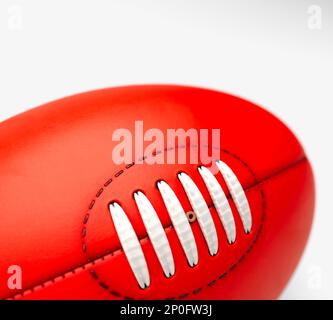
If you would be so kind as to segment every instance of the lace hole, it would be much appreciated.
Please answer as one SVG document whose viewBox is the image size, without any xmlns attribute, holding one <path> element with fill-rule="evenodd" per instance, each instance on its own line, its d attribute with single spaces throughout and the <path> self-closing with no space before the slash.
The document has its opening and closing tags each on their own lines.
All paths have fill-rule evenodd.
<svg viewBox="0 0 333 320">
<path fill-rule="evenodd" d="M 141 194 L 139 193 L 145 194 L 142 190 L 138 189 L 137 189 L 133 191 L 132 196 L 134 200 L 135 198 L 135 194 Z"/>
<path fill-rule="evenodd" d="M 198 265 L 198 261 L 196 264 L 190 265 L 191 264 L 187 261 L 188 266 L 193 269 L 194 268 Z"/>
<path fill-rule="evenodd" d="M 144 287 L 141 287 L 139 284 L 138 286 L 140 290 L 144 290 L 143 291 L 148 289 L 149 287 L 146 283 Z"/>
<path fill-rule="evenodd" d="M 190 211 L 186 213 L 187 217 L 189 222 L 191 223 L 195 222 L 197 218 L 194 212 L 192 211 Z"/>
<path fill-rule="evenodd" d="M 174 277 L 175 273 L 173 274 L 169 273 L 171 274 L 167 275 L 164 273 L 163 274 L 166 279 L 172 279 L 170 278 Z"/>
</svg>

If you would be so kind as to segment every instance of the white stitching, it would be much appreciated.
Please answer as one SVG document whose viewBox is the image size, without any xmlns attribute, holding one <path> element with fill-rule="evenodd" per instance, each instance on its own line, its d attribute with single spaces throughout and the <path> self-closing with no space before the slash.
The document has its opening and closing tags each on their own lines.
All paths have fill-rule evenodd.
<svg viewBox="0 0 333 320">
<path fill-rule="evenodd" d="M 202 166 L 197 169 L 203 179 L 206 186 L 213 201 L 215 207 L 217 211 L 225 230 L 228 240 L 230 244 L 234 243 L 236 239 L 236 228 L 234 218 L 232 212 L 225 194 L 221 186 L 217 180 L 211 172 L 205 167 Z"/>
<path fill-rule="evenodd" d="M 147 198 L 141 191 L 134 192 L 134 198 L 148 234 L 161 265 L 163 269 L 164 273 L 167 278 L 171 277 L 175 272 L 175 267 L 173 257 L 169 243 L 167 237 L 160 220 L 156 212 L 151 203 Z"/>
<path fill-rule="evenodd" d="M 142 289 L 149 287 L 150 279 L 148 267 L 140 243 L 130 222 L 125 213 L 118 203 L 110 203 L 110 212 L 123 249 L 138 283 Z M 171 249 L 168 240 L 157 213 L 148 199 L 141 191 L 135 191 L 134 198 L 148 234 L 165 275 L 170 278 L 175 272 L 175 265 Z M 157 186 L 188 261 L 191 268 L 198 263 L 198 251 L 192 230 L 178 198 L 168 184 L 164 181 L 158 181 Z M 186 173 L 180 172 L 178 177 L 195 213 L 209 250 L 212 256 L 218 252 L 218 238 L 214 222 L 211 213 L 203 196 L 194 181 Z M 201 166 L 197 168 L 207 188 L 222 223 L 230 244 L 236 240 L 236 230 L 234 218 L 227 199 L 218 181 L 207 168 Z M 238 179 L 231 169 L 223 162 L 218 160 L 216 164 L 226 183 L 241 218 L 245 232 L 250 233 L 252 226 L 252 220 L 251 211 L 244 191 Z"/>
<path fill-rule="evenodd" d="M 167 183 L 163 181 L 158 181 L 157 186 L 160 192 L 164 203 L 169 214 L 171 220 L 181 244 L 185 254 L 187 258 L 188 263 L 191 267 L 195 266 L 198 262 L 198 252 L 194 236 L 185 212 L 179 200 L 172 189 Z"/>
<path fill-rule="evenodd" d="M 142 289 L 149 287 L 150 283 L 150 278 L 146 260 L 143 253 L 142 248 L 133 228 L 125 213 L 119 204 L 114 202 L 109 205 L 110 212 L 122 246 L 125 254 L 136 278 L 139 284 Z"/>
<path fill-rule="evenodd" d="M 248 233 L 252 230 L 252 219 L 251 212 L 246 195 L 245 194 L 244 190 L 236 176 L 227 164 L 219 160 L 215 163 L 222 174 L 224 179 L 225 180 L 231 195 L 239 213 L 242 221 L 245 232 Z"/>
<path fill-rule="evenodd" d="M 208 247 L 209 251 L 212 256 L 216 254 L 218 250 L 218 243 L 217 234 L 213 219 L 211 215 L 210 211 L 205 201 L 203 196 L 198 188 L 192 179 L 185 173 L 179 173 L 178 177 L 185 191 L 193 209 L 195 213 Z"/>
</svg>

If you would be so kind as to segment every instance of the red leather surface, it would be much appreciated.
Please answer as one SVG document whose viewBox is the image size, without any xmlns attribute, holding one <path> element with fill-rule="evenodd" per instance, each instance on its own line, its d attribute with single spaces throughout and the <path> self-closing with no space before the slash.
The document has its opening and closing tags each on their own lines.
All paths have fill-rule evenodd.
<svg viewBox="0 0 333 320">
<path fill-rule="evenodd" d="M 97 91 L 71 97 L 51 103 L 6 121 L 0 125 L 0 220 L 0 274 L 6 274 L 9 265 L 20 265 L 23 270 L 23 291 L 13 292 L 7 288 L 6 282 L 0 281 L 0 298 L 56 299 L 155 298 L 276 298 L 288 280 L 302 253 L 311 225 L 314 201 L 314 184 L 311 170 L 300 144 L 284 124 L 262 109 L 241 99 L 217 92 L 193 88 L 169 86 L 140 86 Z M 112 160 L 112 151 L 117 142 L 112 142 L 112 134 L 117 127 L 133 129 L 135 120 L 143 120 L 145 129 L 158 128 L 164 131 L 169 128 L 221 128 L 220 158 L 233 169 L 246 191 L 253 217 L 253 231 L 247 236 L 242 230 L 240 218 L 230 200 L 237 226 L 237 239 L 234 245 L 228 245 L 223 229 L 212 205 L 211 210 L 218 233 L 220 249 L 217 256 L 211 258 L 197 223 L 192 224 L 199 251 L 199 265 L 192 269 L 188 267 L 186 260 L 155 185 L 157 180 L 165 179 L 175 191 L 185 209 L 190 210 L 190 205 L 177 179 L 177 172 L 183 170 L 193 178 L 203 193 L 208 204 L 212 202 L 198 174 L 196 165 L 157 165 L 137 164 L 127 168 L 123 165 L 115 165 Z M 128 215 L 141 241 L 151 276 L 151 286 L 146 290 L 139 289 L 121 247 L 106 205 L 113 200 L 119 201 Z M 131 194 L 138 189 L 143 190 L 156 209 L 166 230 L 175 259 L 176 273 L 171 279 L 166 279 L 157 260 Z M 227 189 L 221 176 L 217 173 L 217 177 L 227 194 Z M 104 186 L 112 178 L 112 183 Z"/>
</svg>

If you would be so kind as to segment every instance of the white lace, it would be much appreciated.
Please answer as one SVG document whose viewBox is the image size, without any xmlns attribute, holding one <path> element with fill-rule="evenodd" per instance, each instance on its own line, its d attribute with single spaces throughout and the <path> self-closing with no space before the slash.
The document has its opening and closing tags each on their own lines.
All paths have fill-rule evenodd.
<svg viewBox="0 0 333 320">
<path fill-rule="evenodd" d="M 173 190 L 171 188 L 167 183 L 163 181 L 158 181 L 157 185 L 172 222 L 185 254 L 187 258 L 188 262 L 191 267 L 195 266 L 198 262 L 198 253 L 196 244 L 194 236 L 185 212 Z"/>
<path fill-rule="evenodd" d="M 222 174 L 237 208 L 241 218 L 245 232 L 248 233 L 251 231 L 252 225 L 252 218 L 250 209 L 247 198 L 243 189 L 239 181 L 236 176 L 230 168 L 223 162 L 220 160 L 215 163 Z"/>
<path fill-rule="evenodd" d="M 217 180 L 211 172 L 205 167 L 202 166 L 198 168 L 199 172 L 202 177 L 207 188 L 213 201 L 215 207 L 218 213 L 224 227 L 229 243 L 234 243 L 236 238 L 236 230 L 234 218 L 226 196 L 221 186 Z"/>
<path fill-rule="evenodd" d="M 187 174 L 183 173 L 179 173 L 178 176 L 179 179 L 182 184 L 196 216 L 205 239 L 211 255 L 216 255 L 218 248 L 218 243 L 217 234 L 213 220 L 209 209 L 201 193 L 196 185 L 193 181 Z"/>
<path fill-rule="evenodd" d="M 144 289 L 150 286 L 150 278 L 147 263 L 139 240 L 126 214 L 118 203 L 114 202 L 109 207 L 112 219 L 124 252 L 140 287 Z M 159 261 L 166 277 L 172 277 L 175 272 L 175 266 L 171 248 L 167 236 L 156 211 L 149 200 L 143 192 L 137 191 L 134 196 L 139 212 Z M 156 184 L 161 196 L 188 262 L 191 267 L 195 266 L 198 262 L 198 252 L 195 239 L 189 222 L 185 212 L 178 198 L 172 189 L 166 182 L 161 180 Z M 218 251 L 218 237 L 212 216 L 204 197 L 195 183 L 186 173 L 182 172 L 178 174 L 179 181 L 183 187 L 195 214 L 211 255 L 215 255 Z M 226 196 L 216 178 L 206 167 L 201 166 L 197 169 L 206 186 L 225 231 L 229 244 L 235 243 L 236 238 L 236 228 L 234 218 Z M 223 162 L 219 160 L 216 164 L 224 179 L 241 218 L 245 233 L 250 233 L 252 226 L 252 216 L 245 192 L 233 171 Z"/>
<path fill-rule="evenodd" d="M 124 251 L 135 276 L 139 285 L 142 289 L 149 287 L 150 283 L 150 278 L 146 260 L 143 253 L 142 248 L 135 232 L 132 226 L 125 213 L 118 203 L 114 202 L 115 203 L 111 203 L 109 207 L 114 224 Z"/>
<path fill-rule="evenodd" d="M 139 191 L 134 193 L 134 197 L 140 213 L 148 234 L 163 270 L 166 277 L 170 277 L 174 274 L 175 270 L 174 262 L 173 257 L 169 243 L 166 234 L 155 210 L 150 202 L 147 198 L 142 192 Z"/>
</svg>

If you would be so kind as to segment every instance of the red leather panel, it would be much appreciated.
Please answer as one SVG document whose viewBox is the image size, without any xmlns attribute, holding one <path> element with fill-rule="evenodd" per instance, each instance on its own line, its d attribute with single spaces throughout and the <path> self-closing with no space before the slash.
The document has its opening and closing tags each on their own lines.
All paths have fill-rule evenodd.
<svg viewBox="0 0 333 320">
<path fill-rule="evenodd" d="M 222 248 L 217 256 L 211 258 L 201 240 L 200 245 L 200 255 L 204 263 L 199 262 L 198 266 L 192 270 L 184 262 L 184 258 L 178 246 L 172 246 L 177 255 L 176 262 L 177 267 L 175 277 L 171 279 L 164 278 L 159 268 L 151 269 L 154 280 L 148 290 L 139 289 L 133 278 L 126 276 L 130 272 L 126 259 L 121 251 L 115 252 L 113 256 L 108 255 L 82 268 L 57 279 L 53 282 L 46 283 L 44 288 L 35 288 L 33 293 L 28 291 L 16 298 L 23 299 L 97 299 L 139 298 L 144 299 L 152 298 L 227 299 L 273 299 L 278 297 L 293 271 L 303 250 L 303 246 L 307 239 L 307 232 L 310 228 L 312 220 L 313 202 L 313 178 L 310 166 L 307 161 L 303 161 L 247 190 L 247 195 L 252 204 L 260 205 L 259 190 L 263 190 L 265 197 L 265 219 L 261 232 L 249 252 L 244 251 L 246 245 L 245 241 L 238 241 L 231 247 L 221 240 Z M 141 240 L 146 255 L 154 256 L 150 243 L 146 240 Z M 176 242 L 173 230 L 168 229 L 167 233 L 170 240 Z M 238 250 L 242 251 L 241 260 L 234 252 Z M 250 235 L 249 239 L 253 244 L 254 236 Z M 178 281 L 182 283 L 181 287 L 175 285 Z M 155 258 L 152 263 L 158 264 Z M 222 232 L 220 227 L 217 232 Z"/>
<path fill-rule="evenodd" d="M 254 240 L 261 225 L 263 198 L 269 217 L 256 246 L 232 275 L 211 288 L 200 291 L 196 297 L 229 298 L 262 296 L 275 298 L 289 277 L 302 251 L 310 226 L 314 197 L 312 176 L 301 146 L 289 129 L 272 115 L 257 106 L 235 97 L 212 91 L 193 88 L 169 86 L 140 86 L 98 91 L 75 96 L 51 103 L 1 123 L 0 128 L 0 220 L 0 274 L 6 274 L 8 266 L 15 264 L 22 266 L 24 290 L 46 282 L 73 270 L 79 270 L 73 275 L 57 279 L 57 285 L 52 284 L 26 297 L 38 298 L 113 298 L 119 294 L 137 298 L 176 297 L 202 287 L 218 275 L 218 269 L 226 270 L 240 258 Z M 190 205 L 176 176 L 181 169 L 191 176 L 204 194 L 207 204 L 211 201 L 195 165 L 135 165 L 127 168 L 123 165 L 115 165 L 112 160 L 112 151 L 116 144 L 112 139 L 113 132 L 118 128 L 134 129 L 134 121 L 143 120 L 145 129 L 158 128 L 164 132 L 169 128 L 221 129 L 220 157 L 231 167 L 247 191 L 254 218 L 254 229 L 249 236 L 244 235 L 237 211 L 232 207 L 237 225 L 237 241 L 231 248 L 228 244 L 214 208 L 210 208 L 216 223 L 221 248 L 217 257 L 210 257 L 198 226 L 194 222 L 193 227 L 199 250 L 199 266 L 189 271 L 173 229 L 169 228 L 170 222 L 155 185 L 158 178 L 167 181 L 179 197 L 185 209 L 190 210 Z M 139 291 L 125 257 L 121 252 L 98 264 L 97 281 L 89 273 L 89 267 L 80 272 L 78 267 L 119 250 L 120 244 L 106 205 L 113 200 L 120 201 L 142 242 L 150 266 L 152 285 L 146 292 Z M 157 210 L 170 240 L 176 263 L 176 275 L 170 280 L 165 279 L 152 249 L 131 194 L 138 189 L 143 190 Z M 281 282 L 274 283 L 267 279 L 261 290 L 257 282 L 269 273 L 269 268 L 275 278 L 281 277 Z M 6 283 L 0 281 L 0 297 L 5 298 L 16 294 L 7 288 Z M 117 294 L 110 294 L 97 283 L 104 283 Z M 265 180 L 263 191 L 253 185 Z M 226 192 L 228 191 L 219 173 L 217 177 Z M 245 283 L 252 287 L 245 290 Z"/>
</svg>

